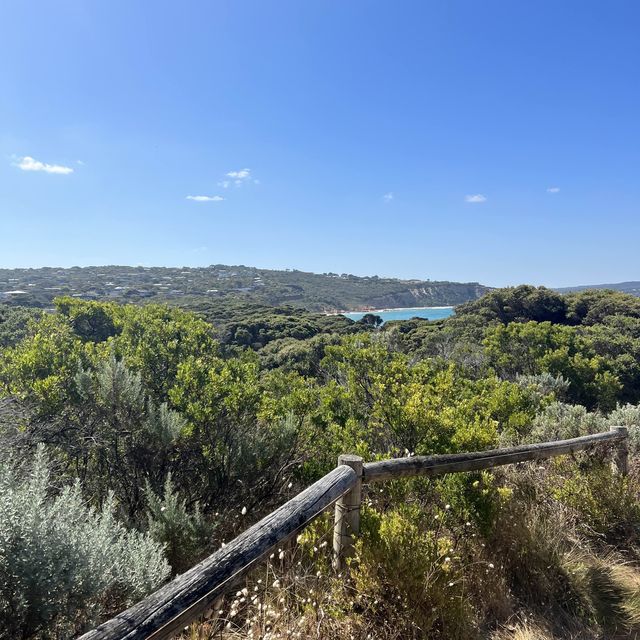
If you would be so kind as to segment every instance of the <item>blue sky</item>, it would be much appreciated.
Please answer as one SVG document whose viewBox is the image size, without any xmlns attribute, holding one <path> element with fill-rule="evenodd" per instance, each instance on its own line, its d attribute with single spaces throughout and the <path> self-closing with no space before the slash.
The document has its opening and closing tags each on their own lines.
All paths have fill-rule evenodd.
<svg viewBox="0 0 640 640">
<path fill-rule="evenodd" d="M 480 282 L 497 286 L 527 282 L 555 286 L 640 279 L 640 4 L 634 0 L 495 1 L 267 0 L 154 1 L 116 0 L 5 0 L 0 9 L 0 266 L 127 264 L 194 266 L 218 263 Z"/>
</svg>

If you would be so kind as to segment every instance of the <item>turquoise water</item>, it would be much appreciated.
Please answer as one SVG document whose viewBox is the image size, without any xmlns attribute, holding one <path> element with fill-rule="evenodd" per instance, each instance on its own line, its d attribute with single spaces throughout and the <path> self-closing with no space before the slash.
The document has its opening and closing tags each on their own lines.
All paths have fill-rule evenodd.
<svg viewBox="0 0 640 640">
<path fill-rule="evenodd" d="M 384 321 L 399 320 L 405 320 L 417 317 L 433 320 L 446 318 L 454 314 L 454 307 L 431 307 L 427 308 L 406 308 L 390 309 L 379 311 L 368 312 L 380 316 Z M 365 314 L 365 312 L 355 312 L 353 313 L 344 313 L 343 315 L 353 320 L 360 320 Z"/>
</svg>

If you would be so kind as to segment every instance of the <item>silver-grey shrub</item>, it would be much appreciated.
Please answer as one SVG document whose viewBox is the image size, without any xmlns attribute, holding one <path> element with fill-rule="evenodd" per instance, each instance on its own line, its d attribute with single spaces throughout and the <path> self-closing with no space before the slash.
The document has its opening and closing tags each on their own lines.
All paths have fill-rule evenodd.
<svg viewBox="0 0 640 640">
<path fill-rule="evenodd" d="M 632 454 L 636 454 L 640 453 L 640 405 L 635 405 L 628 404 L 620 406 L 610 414 L 608 419 L 611 426 L 625 426 L 629 428 L 629 448 Z"/>
<path fill-rule="evenodd" d="M 565 398 L 570 386 L 569 381 L 565 379 L 560 375 L 555 376 L 547 371 L 540 374 L 528 375 L 516 375 L 516 383 L 525 388 L 535 391 L 541 397 L 553 394 L 557 400 L 562 400 Z"/>
<path fill-rule="evenodd" d="M 116 519 L 113 498 L 109 499 L 100 511 L 89 508 L 83 500 L 79 483 L 54 492 L 50 461 L 41 447 L 30 464 L 19 465 L 8 463 L 0 464 L 0 638 L 71 638 L 88 626 L 95 623 L 104 613 L 127 606 L 146 595 L 166 579 L 170 570 L 161 546 L 147 535 L 128 530 Z"/>
<path fill-rule="evenodd" d="M 586 408 L 581 405 L 573 405 L 560 402 L 553 402 L 537 415 L 533 422 L 529 435 L 526 439 L 531 442 L 537 442 L 557 440 L 577 437 L 606 431 L 612 426 L 629 426 L 629 442 L 631 453 L 640 453 L 640 405 L 628 405 L 620 406 L 608 415 L 598 412 L 588 412 Z"/>
<path fill-rule="evenodd" d="M 568 404 L 560 402 L 553 402 L 537 415 L 533 422 L 529 440 L 534 442 L 552 441 L 577 437 L 608 430 L 606 417 L 598 412 L 588 412 L 584 406 Z"/>
</svg>

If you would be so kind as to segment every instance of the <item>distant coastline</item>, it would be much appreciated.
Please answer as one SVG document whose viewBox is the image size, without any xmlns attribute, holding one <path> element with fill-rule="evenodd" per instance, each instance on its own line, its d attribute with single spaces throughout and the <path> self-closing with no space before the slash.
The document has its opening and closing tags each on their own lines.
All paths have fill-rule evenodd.
<svg viewBox="0 0 640 640">
<path fill-rule="evenodd" d="M 391 321 L 403 321 L 415 318 L 420 318 L 429 321 L 442 320 L 451 316 L 455 313 L 454 306 L 430 306 L 428 307 L 406 307 L 370 310 L 355 312 L 356 311 L 344 312 L 340 315 L 355 322 L 361 321 L 367 315 L 373 315 L 381 318 L 383 323 Z"/>
<path fill-rule="evenodd" d="M 378 309 L 363 308 L 348 310 L 344 310 L 328 312 L 325 314 L 330 316 L 337 315 L 360 314 L 365 314 L 369 313 L 374 314 L 393 312 L 399 312 L 413 310 L 435 310 L 454 309 L 456 305 L 447 305 L 443 306 L 430 306 L 408 307 L 402 307 Z"/>
</svg>

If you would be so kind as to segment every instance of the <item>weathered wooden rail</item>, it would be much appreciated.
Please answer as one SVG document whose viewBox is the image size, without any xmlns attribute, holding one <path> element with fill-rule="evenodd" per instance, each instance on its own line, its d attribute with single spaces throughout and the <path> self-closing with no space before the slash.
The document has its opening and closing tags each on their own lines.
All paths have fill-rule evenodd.
<svg viewBox="0 0 640 640">
<path fill-rule="evenodd" d="M 79 640 L 163 640 L 172 637 L 207 610 L 215 600 L 229 591 L 257 563 L 268 555 L 274 547 L 297 533 L 335 502 L 334 542 L 334 567 L 339 570 L 353 551 L 353 536 L 359 532 L 362 484 L 420 475 L 437 476 L 458 472 L 473 471 L 532 460 L 539 460 L 575 452 L 604 444 L 614 445 L 613 466 L 617 473 L 626 475 L 628 470 L 627 427 L 612 427 L 608 432 L 566 440 L 470 453 L 410 457 L 367 463 L 357 456 L 349 455 L 339 456 L 338 467 L 257 523 L 212 555 L 135 605 L 82 636 Z"/>
<path fill-rule="evenodd" d="M 438 476 L 450 473 L 479 470 L 531 460 L 538 460 L 575 452 L 589 448 L 599 443 L 622 441 L 626 438 L 626 427 L 613 427 L 611 431 L 567 440 L 468 453 L 439 455 L 435 456 L 418 456 L 394 459 L 364 464 L 363 481 L 367 483 L 382 481 L 417 475 Z"/>
</svg>

